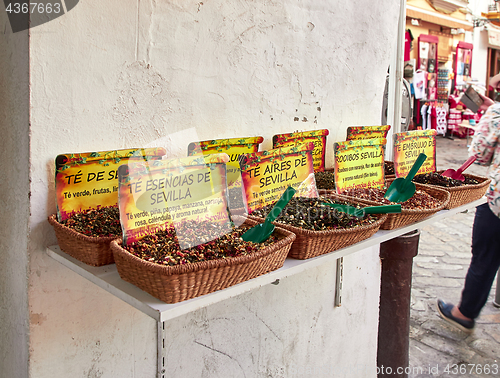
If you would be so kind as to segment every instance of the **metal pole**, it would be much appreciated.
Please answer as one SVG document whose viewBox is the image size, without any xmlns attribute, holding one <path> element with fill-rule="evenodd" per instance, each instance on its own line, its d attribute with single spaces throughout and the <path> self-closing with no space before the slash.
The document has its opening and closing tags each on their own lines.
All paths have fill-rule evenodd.
<svg viewBox="0 0 500 378">
<path fill-rule="evenodd" d="M 420 231 L 416 230 L 382 243 L 380 247 L 380 256 L 382 264 L 378 339 L 377 362 L 377 377 L 407 378 L 409 362 L 409 337 L 410 315 L 411 289 L 413 257 L 417 255 Z"/>
<path fill-rule="evenodd" d="M 404 52 L 406 17 L 406 0 L 400 0 L 400 11 L 398 24 L 397 37 L 393 51 L 389 73 L 388 103 L 387 114 L 387 122 L 391 127 L 387 137 L 390 142 L 393 134 L 401 131 L 401 116 L 402 104 L 403 74 Z M 392 149 L 387 149 L 386 154 L 386 160 L 393 160 L 393 153 Z"/>
<path fill-rule="evenodd" d="M 342 296 L 343 274 L 343 257 L 337 259 L 336 264 L 337 271 L 336 272 L 336 281 L 335 300 L 335 305 L 336 307 L 340 307 L 342 303 Z"/>
</svg>

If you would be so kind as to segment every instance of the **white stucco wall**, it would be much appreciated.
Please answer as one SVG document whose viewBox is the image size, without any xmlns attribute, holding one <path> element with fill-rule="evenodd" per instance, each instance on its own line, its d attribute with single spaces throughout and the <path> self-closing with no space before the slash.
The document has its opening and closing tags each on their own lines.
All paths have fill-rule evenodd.
<svg viewBox="0 0 500 378">
<path fill-rule="evenodd" d="M 471 77 L 478 80 L 478 81 L 487 85 L 489 78 L 487 77 L 488 61 L 488 49 L 489 45 L 488 40 L 488 33 L 485 27 L 476 27 L 473 32 L 467 33 L 467 38 L 466 42 L 472 43 L 474 45 L 473 52 L 471 73 Z M 481 17 L 481 13 L 488 13 L 488 5 L 492 3 L 487 0 L 469 0 L 469 7 L 475 17 Z"/>
<path fill-rule="evenodd" d="M 342 307 L 335 307 L 335 261 L 302 274 L 282 279 L 278 285 L 268 285 L 260 289 L 197 311 L 186 317 L 177 318 L 167 323 L 165 348 L 167 353 L 165 377 L 236 377 L 240 378 L 265 377 L 284 378 L 301 377 L 346 377 L 376 377 L 376 342 L 378 321 L 379 292 L 376 286 L 380 279 L 380 270 L 378 248 L 373 247 L 345 258 L 342 303 Z"/>
<path fill-rule="evenodd" d="M 488 49 L 489 45 L 488 40 L 488 34 L 486 30 L 482 31 L 478 30 L 474 32 L 474 39 L 473 43 L 474 47 L 473 52 L 473 64 L 471 72 L 473 79 L 477 79 L 481 83 L 488 85 L 489 77 L 487 77 L 488 61 Z"/>
<path fill-rule="evenodd" d="M 276 133 L 323 128 L 329 128 L 327 166 L 332 166 L 332 142 L 344 139 L 347 126 L 380 124 L 382 94 L 397 30 L 398 1 L 341 0 L 227 1 L 181 1 L 85 0 L 67 14 L 30 31 L 29 63 L 31 79 L 30 163 L 19 164 L 21 173 L 29 168 L 31 183 L 29 238 L 12 241 L 8 247 L 19 249 L 19 257 L 13 249 L 8 253 L 10 268 L 20 281 L 29 267 L 29 288 L 9 289 L 29 296 L 29 373 L 31 378 L 77 377 L 130 378 L 156 376 L 156 322 L 53 261 L 45 252 L 46 246 L 57 242 L 46 218 L 55 211 L 53 184 L 53 159 L 60 153 L 116 149 L 171 143 L 170 156 L 184 156 L 191 140 L 260 135 L 266 139 L 261 148 L 271 148 L 271 138 Z M 370 251 L 347 257 L 344 306 L 333 309 L 334 268 L 328 265 L 289 279 L 276 287 L 266 287 L 166 324 L 172 330 L 170 368 L 176 376 L 185 377 L 183 368 L 210 376 L 268 376 L 267 370 L 286 368 L 293 360 L 307 367 L 323 359 L 345 367 L 360 360 L 375 364 L 380 269 L 377 251 Z M 26 298 L 9 310 L 2 307 L 0 314 L 13 324 L 12 312 L 20 313 L 26 323 Z M 226 373 L 227 357 L 200 345 L 239 350 Z M 22 338 L 15 361 L 26 361 L 26 327 L 19 326 Z M 15 223 L 15 234 L 26 234 L 27 204 Z M 239 335 L 231 340 L 220 334 L 224 321 L 216 320 L 227 314 L 231 330 Z M 26 151 L 27 118 L 20 134 L 16 136 Z M 2 330 L 2 334 L 14 341 L 13 331 Z M 25 56 L 21 63 L 27 64 L 27 47 L 22 45 Z M 26 114 L 26 103 L 18 113 Z"/>
<path fill-rule="evenodd" d="M 28 258 L 29 184 L 29 84 L 28 31 L 15 34 L 3 32 L 10 28 L 5 12 L 0 11 L 0 133 L 2 141 L 0 151 L 1 168 L 0 193 L 0 338 L 0 377 L 14 377 L 24 378 L 28 376 Z"/>
</svg>

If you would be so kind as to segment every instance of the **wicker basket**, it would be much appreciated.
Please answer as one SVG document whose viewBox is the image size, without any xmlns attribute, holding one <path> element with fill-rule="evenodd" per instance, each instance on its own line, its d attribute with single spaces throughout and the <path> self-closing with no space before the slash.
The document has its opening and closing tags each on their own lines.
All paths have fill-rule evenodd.
<svg viewBox="0 0 500 378">
<path fill-rule="evenodd" d="M 445 209 L 449 202 L 450 196 L 449 192 L 443 189 L 415 183 L 416 189 L 424 191 L 440 201 L 440 205 L 431 209 L 402 209 L 401 213 L 397 213 L 387 214 L 387 218 L 380 228 L 383 230 L 390 230 L 405 226 L 422 220 L 436 213 L 441 210 Z M 347 196 L 344 196 L 350 199 L 354 199 L 369 206 L 377 206 L 382 205 L 382 203 L 374 201 Z M 393 180 L 387 180 L 387 185 L 388 187 Z"/>
<path fill-rule="evenodd" d="M 348 229 L 319 231 L 308 230 L 285 224 L 278 222 L 272 222 L 277 226 L 281 227 L 294 233 L 296 238 L 291 247 L 288 257 L 303 260 L 322 255 L 349 246 L 366 239 L 370 237 L 376 233 L 387 218 L 387 214 L 374 215 L 378 218 L 373 224 L 365 225 Z M 361 203 L 348 197 L 339 195 L 332 191 L 321 190 L 319 195 L 329 193 L 328 197 L 333 198 L 355 204 Z M 257 219 L 262 222 L 262 218 L 250 216 L 251 219 Z"/>
<path fill-rule="evenodd" d="M 138 287 L 158 299 L 168 303 L 175 303 L 183 301 L 223 289 L 264 274 L 282 267 L 292 243 L 295 239 L 295 234 L 276 226 L 275 233 L 280 239 L 275 243 L 261 250 L 246 256 L 206 261 L 183 265 L 171 266 L 164 266 L 143 260 L 133 255 L 121 247 L 121 240 L 115 240 L 110 244 L 113 252 L 118 272 L 122 279 Z M 254 225 L 258 223 L 247 218 L 245 224 Z"/>
<path fill-rule="evenodd" d="M 463 173 L 464 176 L 477 180 L 480 184 L 472 185 L 465 185 L 457 187 L 444 187 L 435 185 L 423 184 L 419 184 L 426 187 L 433 188 L 438 188 L 446 191 L 450 193 L 450 200 L 445 209 L 451 209 L 474 201 L 479 199 L 484 196 L 486 192 L 491 181 L 491 179 L 481 176 L 477 176 L 469 174 Z M 445 171 L 439 171 L 436 173 L 441 173 Z"/>
<path fill-rule="evenodd" d="M 52 214 L 48 218 L 49 223 L 54 227 L 59 246 L 64 252 L 78 260 L 92 266 L 101 266 L 114 263 L 113 254 L 110 247 L 110 242 L 118 237 L 90 237 L 77 232 L 74 230 L 65 226 L 57 221 L 56 214 Z"/>
</svg>

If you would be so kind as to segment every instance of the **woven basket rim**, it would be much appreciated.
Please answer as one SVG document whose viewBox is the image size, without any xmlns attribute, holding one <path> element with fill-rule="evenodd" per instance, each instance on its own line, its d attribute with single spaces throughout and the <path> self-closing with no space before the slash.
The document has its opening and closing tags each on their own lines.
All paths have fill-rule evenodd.
<svg viewBox="0 0 500 378">
<path fill-rule="evenodd" d="M 376 215 L 378 219 L 374 222 L 368 225 L 363 225 L 345 229 L 316 230 L 309 230 L 302 228 L 278 222 L 272 222 L 276 227 L 280 227 L 288 230 L 296 234 L 314 236 L 322 236 L 341 235 L 353 233 L 358 233 L 363 231 L 370 230 L 379 226 L 384 223 L 387 218 L 387 214 L 380 214 Z M 249 215 L 249 218 L 261 220 L 264 219 L 259 217 Z"/>
<path fill-rule="evenodd" d="M 476 189 L 480 189 L 486 186 L 491 182 L 491 178 L 465 173 L 462 174 L 466 177 L 467 177 L 478 180 L 480 182 L 477 184 L 468 184 L 460 186 L 454 187 L 443 187 L 438 185 L 426 184 L 422 184 L 420 185 L 425 185 L 433 187 L 442 188 L 447 191 L 463 191 L 469 189 L 471 190 Z M 437 173 L 441 173 L 445 171 L 443 170 L 439 170 L 441 171 L 437 171 Z"/>
<path fill-rule="evenodd" d="M 48 221 L 53 227 L 58 229 L 63 232 L 82 241 L 90 243 L 109 243 L 114 240 L 122 238 L 121 236 L 101 237 L 94 237 L 85 235 L 78 232 L 60 223 L 57 219 L 57 214 L 53 213 L 48 217 Z"/>
<path fill-rule="evenodd" d="M 432 193 L 429 193 L 429 190 L 437 192 L 441 194 L 444 198 L 444 200 L 440 205 L 433 208 L 427 209 L 401 209 L 401 213 L 386 214 L 390 217 L 393 216 L 406 215 L 419 214 L 434 213 L 443 209 L 447 206 L 450 200 L 451 196 L 449 192 L 443 189 L 439 188 L 432 187 L 421 184 L 415 183 L 417 190 L 421 190 L 424 191 L 432 196 Z M 364 204 L 370 204 L 376 206 L 380 205 L 383 203 L 372 200 L 366 199 L 360 199 L 356 197 L 336 193 L 334 194 L 338 196 L 347 198 L 349 200 L 356 200 Z M 433 196 L 441 201 L 443 198 L 440 198 Z"/>
<path fill-rule="evenodd" d="M 220 259 L 197 262 L 183 265 L 167 266 L 146 261 L 130 253 L 121 246 L 122 241 L 114 239 L 111 243 L 111 249 L 125 258 L 132 260 L 136 263 L 141 265 L 149 271 L 160 274 L 164 276 L 171 276 L 218 268 L 252 262 L 275 252 L 286 245 L 291 243 L 295 240 L 296 235 L 289 231 L 281 227 L 276 227 L 275 232 L 284 237 L 279 239 L 277 242 L 258 251 L 253 252 L 245 256 L 231 257 L 224 259 Z M 259 223 L 252 219 L 248 219 L 250 224 L 255 224 Z"/>
<path fill-rule="evenodd" d="M 443 199 L 432 195 L 437 192 L 442 196 L 444 196 L 444 200 L 440 205 L 430 209 L 402 209 L 401 213 L 405 214 L 405 213 L 409 214 L 424 213 L 433 213 L 441 210 L 445 208 L 448 204 L 452 195 L 446 190 L 442 188 L 433 186 L 431 187 L 419 183 L 415 183 L 416 190 L 420 190 L 425 192 L 437 199 L 441 200 Z M 389 178 L 388 182 L 392 182 L 394 180 Z M 435 193 L 430 193 L 429 191 L 433 192 Z"/>
</svg>

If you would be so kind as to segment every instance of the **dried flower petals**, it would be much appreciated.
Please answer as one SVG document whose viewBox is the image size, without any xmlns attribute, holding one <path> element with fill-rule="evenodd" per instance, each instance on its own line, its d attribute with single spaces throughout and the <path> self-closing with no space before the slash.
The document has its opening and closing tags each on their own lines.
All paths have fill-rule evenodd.
<svg viewBox="0 0 500 378">
<path fill-rule="evenodd" d="M 243 199 L 242 188 L 238 186 L 236 187 L 230 188 L 228 191 L 228 195 L 229 203 L 232 209 L 242 208 L 246 207 L 245 206 Z"/>
<path fill-rule="evenodd" d="M 334 171 L 327 171 L 319 172 L 319 171 L 314 173 L 315 175 L 316 186 L 318 189 L 331 190 L 335 190 L 335 182 Z"/>
<path fill-rule="evenodd" d="M 402 209 L 411 209 L 418 210 L 435 208 L 441 205 L 440 200 L 433 197 L 425 191 L 417 190 L 413 196 L 408 200 L 401 203 Z M 394 203 L 384 198 L 387 189 L 371 188 L 352 188 L 343 192 L 341 194 L 353 197 L 372 201 L 384 204 L 385 205 L 394 204 Z"/>
<path fill-rule="evenodd" d="M 90 237 L 117 237 L 122 234 L 122 230 L 119 218 L 119 210 L 117 206 L 112 206 L 108 207 L 101 207 L 94 209 L 85 210 L 74 214 L 60 223 L 75 231 Z"/>
<path fill-rule="evenodd" d="M 390 175 L 394 175 L 395 173 L 394 163 L 391 161 L 385 161 L 384 164 L 384 173 L 386 176 Z"/>
<path fill-rule="evenodd" d="M 464 181 L 457 180 L 447 177 L 443 176 L 435 171 L 431 173 L 421 174 L 415 176 L 412 181 L 419 183 L 426 184 L 435 185 L 445 187 L 456 187 L 466 185 L 476 185 L 480 182 L 470 177 L 466 176 Z"/>
<path fill-rule="evenodd" d="M 313 198 L 297 197 L 293 197 L 276 220 L 277 222 L 297 227 L 315 231 L 341 229 L 347 229 L 363 225 L 370 224 L 377 220 L 376 216 L 366 215 L 362 218 L 358 218 L 354 216 L 337 210 L 327 205 L 322 205 L 322 202 L 344 204 L 355 206 L 351 203 L 336 200 L 326 197 Z M 253 211 L 251 215 L 265 218 L 274 205 L 269 205 L 261 209 Z"/>
<path fill-rule="evenodd" d="M 134 255 L 146 261 L 167 266 L 181 265 L 204 261 L 228 258 L 232 257 L 245 256 L 262 249 L 278 240 L 277 236 L 273 234 L 265 242 L 257 244 L 252 242 L 245 242 L 240 236 L 250 227 L 246 226 L 235 227 L 209 222 L 203 222 L 187 221 L 176 229 L 172 226 L 163 231 L 147 236 L 140 240 L 122 247 Z M 178 235 L 187 240 L 199 240 L 201 234 L 208 241 L 202 244 L 194 245 L 187 249 L 181 250 L 178 240 Z M 212 240 L 213 235 L 220 235 L 221 231 L 227 233 Z"/>
</svg>

